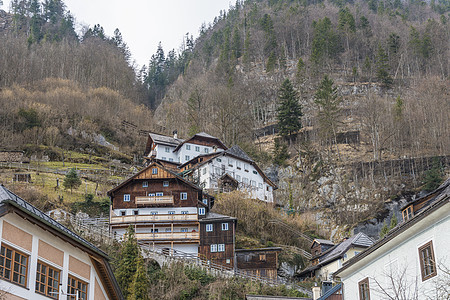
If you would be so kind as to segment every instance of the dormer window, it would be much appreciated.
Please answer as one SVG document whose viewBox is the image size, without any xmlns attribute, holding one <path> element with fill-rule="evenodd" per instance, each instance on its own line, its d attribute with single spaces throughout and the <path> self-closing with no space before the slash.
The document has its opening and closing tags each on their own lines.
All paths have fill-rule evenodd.
<svg viewBox="0 0 450 300">
<path fill-rule="evenodd" d="M 405 209 L 402 211 L 403 221 L 406 221 L 412 218 L 413 216 L 413 206 L 411 206 L 413 205 L 409 206 Z"/>
</svg>

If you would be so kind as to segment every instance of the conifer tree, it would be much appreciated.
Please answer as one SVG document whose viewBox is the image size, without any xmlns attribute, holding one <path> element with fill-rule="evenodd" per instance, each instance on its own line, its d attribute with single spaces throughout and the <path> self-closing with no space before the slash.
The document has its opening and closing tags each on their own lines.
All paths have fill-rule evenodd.
<svg viewBox="0 0 450 300">
<path fill-rule="evenodd" d="M 132 279 L 135 278 L 139 256 L 140 255 L 138 245 L 135 236 L 133 227 L 130 225 L 127 230 L 124 237 L 124 241 L 119 252 L 119 260 L 117 264 L 117 268 L 115 272 L 115 276 L 121 289 L 125 299 L 128 299 L 129 293 L 131 286 L 133 282 Z"/>
<path fill-rule="evenodd" d="M 279 96 L 278 96 L 281 101 L 280 105 L 277 110 L 278 115 L 277 116 L 279 131 L 280 136 L 286 136 L 291 134 L 297 131 L 302 128 L 301 119 L 300 119 L 303 114 L 302 111 L 302 107 L 298 101 L 298 94 L 289 79 L 286 79 L 279 90 Z"/>
<path fill-rule="evenodd" d="M 393 83 L 393 79 L 389 73 L 390 67 L 389 68 L 387 53 L 386 55 L 385 51 L 381 45 L 379 45 L 377 54 L 376 59 L 376 65 L 377 69 L 376 74 L 377 79 L 381 82 L 383 86 L 388 87 Z"/>
<path fill-rule="evenodd" d="M 81 184 L 82 183 L 75 169 L 73 167 L 66 175 L 63 182 L 63 186 L 67 189 L 70 188 L 72 194 L 73 187 L 74 189 L 78 188 Z"/>
<path fill-rule="evenodd" d="M 143 257 L 139 254 L 136 261 L 136 271 L 133 278 L 133 281 L 129 288 L 127 300 L 148 300 L 149 298 L 148 291 L 149 279 L 145 269 Z"/>
</svg>

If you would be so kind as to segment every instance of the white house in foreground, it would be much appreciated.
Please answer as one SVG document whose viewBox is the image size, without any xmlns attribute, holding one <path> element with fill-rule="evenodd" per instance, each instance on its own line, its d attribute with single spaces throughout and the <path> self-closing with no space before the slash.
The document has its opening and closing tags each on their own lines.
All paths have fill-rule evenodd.
<svg viewBox="0 0 450 300">
<path fill-rule="evenodd" d="M 374 300 L 381 299 L 448 299 L 450 282 L 450 179 L 449 179 L 435 191 L 406 205 L 403 212 L 404 221 L 391 231 L 388 235 L 360 254 L 352 259 L 334 274 L 336 278 L 342 281 L 344 299 Z"/>
</svg>

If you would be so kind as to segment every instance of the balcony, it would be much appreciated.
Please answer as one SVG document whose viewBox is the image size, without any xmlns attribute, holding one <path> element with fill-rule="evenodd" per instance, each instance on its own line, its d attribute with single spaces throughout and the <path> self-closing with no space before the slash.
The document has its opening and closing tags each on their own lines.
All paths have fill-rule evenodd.
<svg viewBox="0 0 450 300">
<path fill-rule="evenodd" d="M 149 223 L 158 222 L 166 222 L 185 221 L 189 221 L 194 222 L 198 221 L 198 214 L 165 214 L 143 215 L 135 215 L 119 216 L 115 216 L 112 212 L 110 221 L 110 225 L 117 224 L 121 224 L 125 223 L 126 224 L 138 223 L 151 222 Z"/>
<path fill-rule="evenodd" d="M 162 204 L 173 204 L 174 202 L 173 196 L 152 196 L 150 197 L 135 197 L 135 201 L 137 205 L 143 205 Z"/>
<path fill-rule="evenodd" d="M 163 232 L 159 233 L 135 233 L 137 240 L 154 240 L 158 241 L 167 240 L 199 240 L 200 237 L 199 232 Z"/>
</svg>

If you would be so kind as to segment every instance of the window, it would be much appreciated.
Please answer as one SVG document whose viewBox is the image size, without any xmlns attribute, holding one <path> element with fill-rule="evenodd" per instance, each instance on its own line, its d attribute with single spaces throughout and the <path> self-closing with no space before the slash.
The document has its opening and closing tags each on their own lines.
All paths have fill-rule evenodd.
<svg viewBox="0 0 450 300">
<path fill-rule="evenodd" d="M 362 300 L 370 300 L 369 279 L 368 281 L 368 278 L 366 278 L 364 279 L 358 283 L 359 288 L 359 299 Z"/>
<path fill-rule="evenodd" d="M 158 174 L 158 169 L 156 168 L 152 168 L 152 174 L 154 175 Z"/>
<path fill-rule="evenodd" d="M 163 187 L 169 187 L 169 181 L 163 181 Z"/>
<path fill-rule="evenodd" d="M 175 214 L 175 211 L 168 211 L 168 214 L 172 214 L 171 215 Z"/>
<path fill-rule="evenodd" d="M 182 192 L 181 194 L 180 192 L 180 199 L 183 200 L 187 200 L 187 193 L 186 192 Z"/>
<path fill-rule="evenodd" d="M 123 201 L 125 202 L 129 202 L 130 200 L 130 194 L 124 194 L 124 195 Z"/>
<path fill-rule="evenodd" d="M 214 253 L 212 252 L 217 252 L 217 244 L 211 244 L 210 247 L 210 252 L 211 252 Z"/>
<path fill-rule="evenodd" d="M 228 165 L 232 167 L 233 165 L 233 160 L 229 158 L 228 161 Z"/>
<path fill-rule="evenodd" d="M 173 158 L 169 158 L 169 162 L 173 162 L 174 161 Z"/>
<path fill-rule="evenodd" d="M 202 200 L 203 204 L 208 205 L 208 199 L 204 199 Z"/>
<path fill-rule="evenodd" d="M 150 229 L 150 232 L 153 233 L 158 233 L 159 229 Z"/>
<path fill-rule="evenodd" d="M 218 244 L 218 252 L 225 252 L 225 244 Z"/>
<path fill-rule="evenodd" d="M 166 227 L 165 232 L 171 232 L 171 228 L 167 228 Z"/>
<path fill-rule="evenodd" d="M 17 284 L 26 287 L 27 283 L 28 263 L 28 257 L 21 253 L 13 249 L 3 245 L 2 244 L 0 254 L 0 278 Z"/>
<path fill-rule="evenodd" d="M 256 187 L 256 181 L 251 180 L 250 182 L 251 186 Z"/>
<path fill-rule="evenodd" d="M 227 231 L 228 229 L 228 223 L 222 223 L 221 225 L 222 231 Z"/>
<path fill-rule="evenodd" d="M 240 171 L 241 167 L 241 162 L 240 161 L 236 161 L 236 165 L 237 169 L 239 169 Z"/>
<path fill-rule="evenodd" d="M 40 262 L 37 263 L 36 282 L 36 293 L 40 293 L 53 299 L 58 299 L 60 274 L 60 271 Z"/>
<path fill-rule="evenodd" d="M 188 228 L 181 228 L 181 232 L 185 232 L 184 233 L 188 232 Z"/>
<path fill-rule="evenodd" d="M 408 220 L 413 216 L 412 209 L 412 205 L 408 207 L 402 211 L 403 221 L 407 221 Z"/>
<path fill-rule="evenodd" d="M 254 170 L 253 173 L 254 174 L 258 174 L 258 172 Z"/>
<path fill-rule="evenodd" d="M 204 152 L 207 153 L 209 153 L 209 149 L 208 148 L 204 148 Z"/>
<path fill-rule="evenodd" d="M 121 212 L 121 216 L 126 216 L 126 211 L 121 211 L 120 214 Z"/>
<path fill-rule="evenodd" d="M 258 186 L 259 189 L 263 189 L 263 184 L 261 183 L 259 183 Z"/>
<path fill-rule="evenodd" d="M 155 197 L 155 193 L 149 193 L 148 196 L 151 197 Z"/>
<path fill-rule="evenodd" d="M 195 146 L 195 151 L 200 152 L 200 147 L 199 146 Z"/>
<path fill-rule="evenodd" d="M 226 259 L 226 263 L 229 264 L 231 263 L 231 260 L 230 259 Z"/>
<path fill-rule="evenodd" d="M 203 168 L 202 172 L 203 174 L 204 175 L 205 175 L 207 170 L 206 168 L 207 167 Z"/>
<path fill-rule="evenodd" d="M 87 298 L 87 283 L 84 282 L 74 277 L 70 276 L 69 276 L 68 280 L 67 295 L 68 293 L 67 299 L 69 300 L 73 300 L 77 299 L 75 295 L 78 294 L 78 299 L 86 300 Z"/>
<path fill-rule="evenodd" d="M 236 180 L 239 181 L 241 180 L 241 176 L 240 175 L 236 175 Z"/>
<path fill-rule="evenodd" d="M 167 158 L 166 157 L 162 157 L 162 160 L 167 160 Z"/>
<path fill-rule="evenodd" d="M 212 232 L 213 230 L 213 224 L 206 224 L 206 232 Z"/>
<path fill-rule="evenodd" d="M 198 209 L 199 213 L 197 214 L 201 215 L 205 215 L 205 208 L 199 208 L 199 211 Z"/>
<path fill-rule="evenodd" d="M 244 170 L 248 172 L 248 164 L 244 164 Z"/>
<path fill-rule="evenodd" d="M 191 150 L 191 145 L 187 144 L 186 146 L 186 150 Z"/>
<path fill-rule="evenodd" d="M 246 185 L 248 185 L 249 179 L 244 177 L 243 178 L 243 183 Z"/>
<path fill-rule="evenodd" d="M 163 192 L 158 192 L 157 191 L 156 196 L 159 197 L 163 196 Z"/>
<path fill-rule="evenodd" d="M 190 160 L 190 156 L 188 155 L 186 155 L 185 158 L 186 161 L 189 161 Z"/>
<path fill-rule="evenodd" d="M 186 211 L 181 211 L 181 214 L 188 214 L 190 212 Z"/>
<path fill-rule="evenodd" d="M 133 211 L 134 215 L 139 215 L 139 210 L 135 210 Z"/>
<path fill-rule="evenodd" d="M 148 181 L 144 181 L 142 184 L 143 187 L 148 187 Z"/>
<path fill-rule="evenodd" d="M 169 147 L 165 147 L 165 152 L 169 153 L 170 152 L 170 148 Z"/>
<path fill-rule="evenodd" d="M 266 254 L 260 254 L 259 256 L 259 260 L 262 261 L 266 261 Z"/>
<path fill-rule="evenodd" d="M 157 215 L 158 213 L 158 211 L 151 211 L 150 214 L 153 215 Z"/>
<path fill-rule="evenodd" d="M 217 161 L 219 162 L 223 161 L 219 158 L 217 158 Z"/>
<path fill-rule="evenodd" d="M 424 281 L 437 275 L 436 264 L 434 254 L 432 240 L 419 248 L 419 253 L 420 265 L 421 269 L 422 281 Z"/>
</svg>

